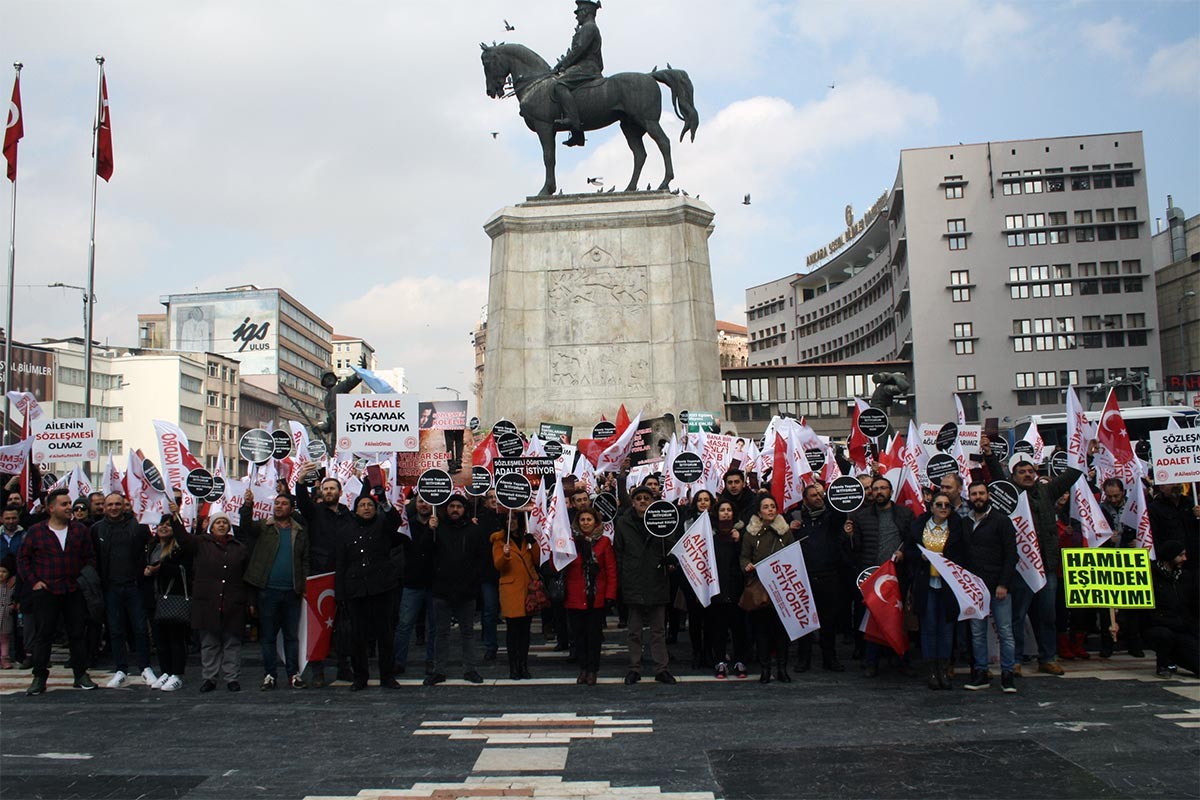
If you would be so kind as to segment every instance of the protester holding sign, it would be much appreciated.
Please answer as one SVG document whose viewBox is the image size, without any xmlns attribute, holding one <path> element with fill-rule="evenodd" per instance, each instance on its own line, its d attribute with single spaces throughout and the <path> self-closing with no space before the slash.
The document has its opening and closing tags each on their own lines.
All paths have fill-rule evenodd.
<svg viewBox="0 0 1200 800">
<path fill-rule="evenodd" d="M 914 610 L 920 620 L 922 657 L 928 669 L 928 687 L 933 690 L 954 688 L 944 666 L 950 657 L 953 631 L 959 609 L 954 593 L 938 571 L 917 547 L 922 546 L 960 565 L 969 564 L 970 558 L 966 537 L 971 524 L 954 513 L 950 497 L 944 492 L 936 491 L 933 496 L 930 511 L 915 520 L 905 545 L 905 562 L 909 571 Z"/>
<path fill-rule="evenodd" d="M 240 578 L 245 572 L 250 556 L 250 550 L 243 541 L 233 538 L 230 518 L 223 511 L 210 514 L 207 535 L 193 535 L 181 530 L 177 537 L 184 556 L 193 560 L 192 628 L 201 634 L 202 694 L 215 690 L 218 677 L 224 678 L 228 691 L 239 692 L 242 639 L 245 629 L 247 611 L 252 601 L 252 588 Z"/>
<path fill-rule="evenodd" d="M 506 649 L 510 678 L 516 680 L 530 678 L 528 659 L 532 618 L 541 609 L 530 606 L 531 585 L 540 586 L 537 569 L 539 557 L 539 546 L 528 533 L 524 513 L 509 513 L 504 523 L 506 529 L 497 531 L 490 536 L 492 562 L 499 575 L 499 610 L 506 622 Z"/>
<path fill-rule="evenodd" d="M 801 545 L 817 609 L 818 618 L 824 621 L 818 632 L 806 635 L 800 641 L 797 671 L 802 673 L 810 670 L 814 637 L 819 638 L 823 669 L 840 673 L 846 669 L 838 659 L 835 648 L 836 621 L 845 616 L 844 609 L 848 608 L 841 578 L 852 558 L 851 539 L 844 531 L 847 516 L 827 507 L 823 488 L 818 483 L 805 487 L 802 505 L 790 514 L 792 533 Z"/>
<path fill-rule="evenodd" d="M 431 686 L 445 681 L 448 664 L 450 629 L 453 618 L 459 621 L 464 680 L 475 684 L 484 681 L 475 668 L 476 654 L 474 640 L 474 627 L 476 600 L 480 590 L 480 580 L 486 562 L 490 561 L 489 532 L 485 531 L 467 515 L 467 503 L 463 494 L 453 493 L 444 505 L 444 515 L 439 521 L 429 543 L 432 572 L 432 599 L 435 639 L 433 672 L 425 678 L 424 685 Z"/>
<path fill-rule="evenodd" d="M 250 552 L 243 579 L 258 591 L 255 601 L 261 626 L 260 636 L 264 673 L 261 690 L 273 690 L 276 686 L 278 660 L 276 638 L 279 633 L 283 635 L 285 666 L 291 688 L 298 689 L 306 686 L 299 673 L 299 636 L 300 613 L 308 574 L 308 546 L 307 527 L 295 514 L 291 496 L 280 494 L 273 499 L 272 517 L 264 521 L 253 520 L 254 496 L 252 489 L 247 489 L 241 510 L 239 536 L 247 541 Z"/>
<path fill-rule="evenodd" d="M 1182 569 L 1189 556 L 1180 543 L 1171 541 L 1158 545 L 1158 558 L 1152 570 L 1156 607 L 1148 613 L 1144 636 L 1148 646 L 1156 652 L 1158 674 L 1173 675 L 1179 665 L 1196 675 L 1200 666 L 1200 624 L 1197 612 L 1198 590 L 1195 571 Z"/>
<path fill-rule="evenodd" d="M 1016 579 L 1017 553 L 1013 525 L 1007 515 L 992 507 L 988 486 L 982 482 L 972 484 L 968 492 L 971 515 L 967 538 L 969 557 L 963 566 L 983 580 L 991 594 L 990 611 L 999 644 L 1002 691 L 1016 692 L 1013 680 L 1016 661 L 1013 632 L 1011 587 Z M 970 624 L 973 655 L 972 673 L 964 688 L 970 690 L 987 689 L 991 682 L 987 677 L 988 661 L 987 620 L 971 619 Z"/>
<path fill-rule="evenodd" d="M 1061 560 L 1057 524 L 1057 499 L 1071 489 L 1082 473 L 1072 467 L 1047 482 L 1038 481 L 1037 463 L 1032 456 L 1018 452 L 1009 461 L 1012 482 L 1027 499 L 1035 528 L 1046 580 L 1046 585 L 1035 593 L 1024 580 L 1014 582 L 1013 613 L 1014 635 L 1018 652 L 1023 652 L 1023 631 L 1026 614 L 1030 614 L 1038 645 L 1039 672 L 1056 675 L 1064 674 L 1061 666 L 1057 663 L 1056 640 L 1056 601 L 1058 577 L 1061 572 Z"/>
<path fill-rule="evenodd" d="M 615 522 L 614 550 L 616 554 L 622 599 L 628 609 L 627 635 L 629 663 L 625 684 L 637 683 L 641 678 L 644 627 L 649 627 L 650 647 L 657 682 L 673 685 L 676 681 L 668 669 L 669 661 L 666 640 L 666 612 L 669 599 L 669 581 L 667 573 L 668 552 L 674 540 L 670 536 L 662 538 L 651 535 L 645 524 L 646 512 L 654 498 L 652 490 L 641 485 L 630 493 L 630 507 L 624 510 Z"/>
<path fill-rule="evenodd" d="M 738 523 L 743 534 L 740 561 L 747 583 L 746 594 L 750 593 L 756 584 L 761 588 L 761 583 L 755 571 L 756 564 L 796 541 L 788 522 L 780 515 L 774 498 L 769 495 L 759 497 L 756 511 L 745 524 Z M 782 682 L 791 682 L 788 666 L 789 636 L 764 591 L 762 597 L 767 603 L 749 611 L 760 664 L 760 683 L 769 683 L 771 679 L 771 654 L 775 654 L 776 678 Z"/>
<path fill-rule="evenodd" d="M 736 508 L 729 499 L 717 501 L 713 529 L 713 540 L 720 592 L 713 596 L 705 612 L 705 641 L 709 649 L 710 660 L 715 664 L 715 678 L 724 679 L 732 672 L 739 679 L 747 676 L 745 662 L 748 658 L 747 620 L 744 612 L 738 605 L 744 586 L 745 580 L 741 565 L 741 531 L 737 529 Z M 732 650 L 727 649 L 727 643 L 732 643 Z"/>
<path fill-rule="evenodd" d="M 343 522 L 336 541 L 335 572 L 335 597 L 347 608 L 351 635 L 350 651 L 353 674 L 352 691 L 365 690 L 369 677 L 368 652 L 372 645 L 378 654 L 380 688 L 399 689 L 394 670 L 394 630 L 401 576 L 404 570 L 404 553 L 401 541 L 399 512 L 388 504 L 381 486 L 376 488 L 377 496 L 368 493 L 369 487 L 356 500 L 353 515 Z"/>
<path fill-rule="evenodd" d="M 576 682 L 594 686 L 597 681 L 605 616 L 609 606 L 615 604 L 617 597 L 617 569 L 616 558 L 612 545 L 603 533 L 603 527 L 596 511 L 590 508 L 582 508 L 575 513 L 574 536 L 577 557 L 568 564 L 564 572 L 565 594 L 564 602 L 571 628 L 571 636 L 578 653 L 580 674 Z"/>
</svg>

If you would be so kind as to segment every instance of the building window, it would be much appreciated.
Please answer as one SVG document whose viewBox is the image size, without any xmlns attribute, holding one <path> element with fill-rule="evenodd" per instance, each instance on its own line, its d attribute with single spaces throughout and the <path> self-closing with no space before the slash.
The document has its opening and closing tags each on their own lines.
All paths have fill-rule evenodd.
<svg viewBox="0 0 1200 800">
<path fill-rule="evenodd" d="M 1131 172 L 1119 172 L 1114 175 L 1114 183 L 1116 187 L 1121 188 L 1134 186 L 1134 174 Z"/>
<path fill-rule="evenodd" d="M 1011 171 L 1006 172 L 1002 172 L 1001 181 L 1002 179 L 1002 194 L 1006 196 L 1015 195 L 1020 195 L 1022 187 L 1020 181 L 1012 180 L 1013 181 L 1005 180 L 1007 178 L 1015 178 L 1019 177 L 1019 172 Z"/>
<path fill-rule="evenodd" d="M 211 377 L 217 377 L 218 373 L 218 365 L 215 363 L 208 363 L 208 375 Z"/>
<path fill-rule="evenodd" d="M 1126 260 L 1121 262 L 1121 270 L 1123 274 L 1130 275 L 1136 275 L 1141 274 L 1141 262 L 1137 258 L 1132 260 Z"/>
<path fill-rule="evenodd" d="M 218 393 L 214 391 L 208 391 L 207 394 L 207 405 L 214 408 L 218 406 L 219 399 Z"/>
<path fill-rule="evenodd" d="M 123 440 L 109 440 L 101 439 L 99 443 L 99 451 L 100 455 L 123 455 Z"/>
<path fill-rule="evenodd" d="M 1021 389 L 1030 388 L 1034 387 L 1034 372 L 1020 372 L 1015 374 L 1015 384 L 1016 388 Z"/>
<path fill-rule="evenodd" d="M 202 424 L 202 412 L 188 407 L 180 406 L 180 419 L 182 423 L 197 425 Z"/>
<path fill-rule="evenodd" d="M 974 354 L 974 342 L 971 340 L 960 340 L 954 342 L 955 354 L 960 355 L 970 355 Z"/>
<path fill-rule="evenodd" d="M 952 236 L 947 239 L 949 251 L 958 251 L 967 249 L 967 238 L 964 236 Z"/>
<path fill-rule="evenodd" d="M 1022 284 L 1023 285 L 1014 285 L 1010 286 L 1010 295 L 1011 299 L 1028 299 L 1030 296 L 1030 286 Z"/>
<path fill-rule="evenodd" d="M 952 270 L 950 274 L 952 286 L 960 286 L 970 284 L 970 279 L 969 270 Z"/>
<path fill-rule="evenodd" d="M 1023 190 L 1025 194 L 1033 194 L 1042 193 L 1043 189 L 1043 183 L 1041 179 L 1031 179 L 1027 178 L 1023 183 Z M 1034 169 L 1032 170 L 1026 170 L 1024 174 L 1027 176 L 1037 176 L 1041 174 L 1041 170 Z"/>
<path fill-rule="evenodd" d="M 1142 291 L 1142 278 L 1125 278 L 1123 282 L 1124 291 L 1128 293 L 1137 293 Z"/>
<path fill-rule="evenodd" d="M 1046 169 L 1047 176 L 1045 181 L 1047 192 L 1060 192 L 1064 191 L 1064 180 L 1061 167 L 1056 169 Z"/>
<path fill-rule="evenodd" d="M 1009 233 L 1006 237 L 1008 247 L 1024 247 L 1026 242 L 1024 233 Z"/>
<path fill-rule="evenodd" d="M 965 223 L 965 219 L 961 218 L 957 219 L 947 219 L 947 232 L 951 233 L 964 232 L 966 231 Z"/>
<path fill-rule="evenodd" d="M 211 421 L 206 427 L 207 431 L 207 439 L 210 441 L 217 441 L 219 437 L 220 425 Z"/>
<path fill-rule="evenodd" d="M 968 286 L 963 288 L 952 288 L 952 302 L 970 302 L 971 298 L 971 290 Z"/>
<path fill-rule="evenodd" d="M 1077 175 L 1073 176 L 1071 182 L 1072 190 L 1089 190 L 1091 187 L 1090 177 L 1086 174 L 1082 175 Z M 1085 165 L 1080 167 L 1071 167 L 1071 173 L 1077 173 L 1081 172 L 1086 173 L 1088 169 Z"/>
<path fill-rule="evenodd" d="M 1048 240 L 1046 231 L 1035 231 L 1027 234 L 1027 243 L 1029 246 L 1046 245 Z"/>
<path fill-rule="evenodd" d="M 963 191 L 964 187 L 960 184 L 956 185 L 949 185 L 945 187 L 945 195 L 946 199 L 963 199 Z"/>
<path fill-rule="evenodd" d="M 973 323 L 965 322 L 967 323 L 954 323 L 954 334 L 955 338 L 970 338 L 973 334 Z"/>
<path fill-rule="evenodd" d="M 1095 229 L 1090 227 L 1078 228 L 1075 231 L 1075 242 L 1091 242 L 1096 240 Z"/>
<path fill-rule="evenodd" d="M 1139 226 L 1136 224 L 1127 224 L 1118 226 L 1118 234 L 1120 239 L 1135 239 L 1139 238 Z"/>
<path fill-rule="evenodd" d="M 186 392 L 198 394 L 202 392 L 203 388 L 203 383 L 201 380 L 189 375 L 185 375 L 181 374 L 180 379 L 180 385 L 182 390 Z"/>
<path fill-rule="evenodd" d="M 976 375 L 959 375 L 957 378 L 957 391 L 962 392 L 976 391 Z"/>
<path fill-rule="evenodd" d="M 1126 334 L 1127 338 L 1127 345 L 1131 347 L 1146 346 L 1148 342 L 1148 336 L 1146 331 L 1131 331 Z"/>
<path fill-rule="evenodd" d="M 1075 386 L 1079 385 L 1079 374 L 1077 370 L 1064 370 L 1060 372 L 1060 385 L 1067 386 Z"/>
<path fill-rule="evenodd" d="M 1009 230 L 1023 228 L 1024 226 L 1024 214 L 1017 214 L 1015 215 L 1005 215 L 1005 228 Z"/>
</svg>

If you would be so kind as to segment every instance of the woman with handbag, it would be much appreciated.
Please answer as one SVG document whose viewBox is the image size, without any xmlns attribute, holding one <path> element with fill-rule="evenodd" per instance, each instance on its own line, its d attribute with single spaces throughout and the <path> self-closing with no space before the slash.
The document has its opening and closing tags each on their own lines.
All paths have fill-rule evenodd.
<svg viewBox="0 0 1200 800">
<path fill-rule="evenodd" d="M 160 675 L 150 688 L 165 691 L 175 691 L 182 688 L 187 658 L 188 641 L 191 635 L 191 588 L 188 583 L 191 573 L 192 561 L 180 548 L 176 535 L 176 523 L 172 515 L 164 515 L 154 529 L 155 538 L 147 546 L 147 564 L 143 574 L 151 580 L 154 599 L 152 616 L 153 622 L 153 638 L 160 662 Z"/>
<path fill-rule="evenodd" d="M 531 623 L 534 615 L 550 605 L 537 570 L 539 549 L 532 536 L 527 533 L 524 513 L 509 513 L 505 524 L 507 529 L 494 532 L 490 538 L 494 565 L 499 574 L 500 611 L 506 622 L 506 650 L 511 680 L 529 679 L 528 662 Z"/>
<path fill-rule="evenodd" d="M 564 569 L 565 603 L 571 628 L 571 634 L 579 655 L 580 673 L 576 684 L 596 685 L 606 609 L 609 604 L 615 604 L 617 595 L 617 566 L 612 544 L 603 534 L 603 528 L 596 511 L 589 507 L 576 512 L 574 535 L 577 557 Z"/>
<path fill-rule="evenodd" d="M 757 510 L 746 523 L 739 523 L 737 527 L 742 529 L 742 539 L 740 563 L 746 578 L 746 586 L 739 604 L 741 608 L 749 613 L 755 637 L 761 669 L 760 683 L 769 683 L 771 679 L 770 662 L 772 649 L 776 656 L 776 678 L 782 682 L 791 682 L 791 677 L 787 669 L 790 640 L 755 571 L 756 564 L 795 541 L 787 521 L 778 512 L 776 501 L 769 495 L 761 495 L 757 501 Z"/>
</svg>

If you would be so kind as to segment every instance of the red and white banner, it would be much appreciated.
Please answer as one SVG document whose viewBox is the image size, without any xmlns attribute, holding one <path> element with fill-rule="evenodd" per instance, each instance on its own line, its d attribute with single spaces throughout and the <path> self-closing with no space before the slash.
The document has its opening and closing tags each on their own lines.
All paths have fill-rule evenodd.
<svg viewBox="0 0 1200 800">
<path fill-rule="evenodd" d="M 920 549 L 956 597 L 960 610 L 958 620 L 977 619 L 986 619 L 990 612 L 990 593 L 983 579 L 940 554 L 918 545 Z"/>
<path fill-rule="evenodd" d="M 180 518 L 189 528 L 194 526 L 199 511 L 197 499 L 186 490 L 185 484 L 188 473 L 201 465 L 189 453 L 190 443 L 185 433 L 175 424 L 161 420 L 153 420 L 160 453 L 160 468 L 167 490 L 178 489 L 181 494 L 179 509 Z"/>
<path fill-rule="evenodd" d="M 113 492 L 123 492 L 123 477 L 119 470 L 116 468 L 112 454 L 110 452 L 101 479 L 100 490 L 106 497 Z"/>
<path fill-rule="evenodd" d="M 1067 454 L 1067 466 L 1087 473 L 1087 453 L 1090 440 L 1090 427 L 1083 408 L 1073 387 L 1067 387 L 1066 392 L 1066 422 L 1067 440 L 1065 449 Z"/>
<path fill-rule="evenodd" d="M 851 411 L 851 430 L 847 446 L 847 451 L 849 459 L 854 468 L 860 472 L 866 472 L 868 468 L 868 437 L 858 429 L 858 419 L 860 412 L 869 408 L 867 403 L 859 398 L 854 398 L 854 406 Z"/>
<path fill-rule="evenodd" d="M 307 577 L 305 591 L 305 614 L 298 633 L 299 641 L 300 671 L 310 662 L 324 660 L 329 655 L 336 612 L 335 581 L 335 573 L 331 572 Z"/>
<path fill-rule="evenodd" d="M 247 481 L 253 496 L 252 520 L 264 520 L 273 517 L 273 501 L 277 494 L 277 472 L 273 460 L 263 465 L 252 465 Z"/>
<path fill-rule="evenodd" d="M 794 437 L 789 441 L 777 430 L 775 434 L 771 480 L 771 489 L 780 513 L 784 513 L 798 505 L 803 501 L 805 487 L 811 484 L 813 479 L 812 472 L 803 449 L 798 446 L 798 442 Z"/>
<path fill-rule="evenodd" d="M 631 452 L 641 419 L 641 410 L 633 419 L 624 430 L 620 432 L 616 440 L 605 448 L 597 460 L 595 467 L 597 473 L 620 471 L 621 465 Z"/>
<path fill-rule="evenodd" d="M 1140 480 L 1126 482 L 1126 503 L 1121 516 L 1121 523 L 1136 530 L 1135 546 L 1149 551 L 1150 558 L 1154 559 L 1156 555 L 1149 517 L 1147 500 L 1144 487 Z"/>
<path fill-rule="evenodd" d="M 44 413 L 33 394 L 29 392 L 13 391 L 8 391 L 7 396 L 14 409 L 20 412 L 27 423 L 42 417 Z"/>
<path fill-rule="evenodd" d="M 1100 547 L 1113 537 L 1113 531 L 1088 484 L 1084 473 L 1071 488 L 1070 516 L 1079 521 L 1083 537 L 1088 547 Z"/>
<path fill-rule="evenodd" d="M 1036 529 L 1028 500 L 1027 493 L 1021 492 L 1015 509 L 1009 516 L 1014 526 L 1018 559 L 1017 570 L 1033 592 L 1040 591 L 1046 584 L 1045 570 Z"/>
<path fill-rule="evenodd" d="M 789 636 L 793 641 L 819 628 L 820 624 L 800 543 L 795 542 L 759 562 L 754 568 Z"/>
<path fill-rule="evenodd" d="M 108 182 L 112 176 L 114 164 L 112 134 L 106 78 L 101 67 L 101 96 L 99 114 L 97 122 L 98 129 L 96 133 L 96 167 L 98 177 Z"/>
<path fill-rule="evenodd" d="M 678 559 L 680 567 L 702 606 L 709 607 L 712 598 L 720 592 L 711 521 L 708 513 L 702 513 L 669 552 Z"/>
<path fill-rule="evenodd" d="M 9 180 L 15 183 L 17 175 L 18 144 L 24 133 L 18 71 L 15 78 L 10 105 L 6 117 L 6 126 L 3 141 L 3 155 L 7 162 L 7 176 Z"/>
<path fill-rule="evenodd" d="M 532 507 L 529 512 L 527 523 L 527 529 L 537 543 L 539 548 L 540 557 L 539 564 L 544 564 L 552 557 L 551 522 L 547 510 L 547 498 L 545 481 L 542 481 L 534 498 Z"/>
<path fill-rule="evenodd" d="M 127 464 L 126 479 L 129 500 L 133 512 L 139 523 L 154 526 L 160 521 L 163 515 L 170 513 L 169 505 L 172 500 L 166 493 L 154 487 L 145 476 L 143 469 L 144 456 L 139 449 L 129 452 Z"/>
<path fill-rule="evenodd" d="M 713 494 L 717 494 L 721 491 L 724 475 L 730 462 L 730 456 L 735 439 L 731 436 L 701 432 L 695 435 L 699 438 L 699 454 L 703 463 L 703 475 L 702 480 L 704 487 Z M 764 452 L 763 457 L 768 457 Z"/>
<path fill-rule="evenodd" d="M 93 490 L 92 484 L 83 470 L 81 465 L 76 465 L 66 476 L 67 482 L 68 496 L 72 503 L 81 497 L 87 499 Z"/>
<path fill-rule="evenodd" d="M 0 447 L 0 473 L 11 475 L 18 475 L 26 468 L 30 455 L 32 443 L 32 438 L 27 438 L 16 444 Z"/>
<path fill-rule="evenodd" d="M 549 511 L 552 554 L 555 567 L 560 572 L 577 557 L 577 553 L 570 521 L 568 505 L 565 496 L 561 481 L 556 481 Z"/>
<path fill-rule="evenodd" d="M 1040 465 L 1045 459 L 1045 451 L 1044 440 L 1037 426 L 1036 421 L 1031 421 L 1027 430 L 1021 441 L 1025 441 L 1031 445 L 1033 450 L 1032 458 Z"/>
</svg>

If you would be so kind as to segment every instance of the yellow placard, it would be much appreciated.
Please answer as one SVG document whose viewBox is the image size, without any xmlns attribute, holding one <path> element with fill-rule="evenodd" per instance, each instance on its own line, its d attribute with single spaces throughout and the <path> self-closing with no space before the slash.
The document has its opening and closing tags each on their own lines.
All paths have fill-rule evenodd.
<svg viewBox="0 0 1200 800">
<path fill-rule="evenodd" d="M 1150 561 L 1148 550 L 1139 548 L 1103 548 L 1065 548 L 1061 551 L 1062 559 L 1065 604 L 1067 608 L 1097 608 L 1150 609 L 1155 607 Z"/>
</svg>

